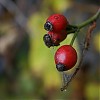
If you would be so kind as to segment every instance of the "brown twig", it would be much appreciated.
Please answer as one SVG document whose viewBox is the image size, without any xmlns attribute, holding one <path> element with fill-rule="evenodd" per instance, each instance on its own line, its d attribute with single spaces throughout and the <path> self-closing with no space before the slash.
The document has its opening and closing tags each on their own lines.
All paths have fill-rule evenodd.
<svg viewBox="0 0 100 100">
<path fill-rule="evenodd" d="M 84 42 L 85 49 L 89 49 L 88 48 L 90 44 L 90 40 L 92 31 L 93 31 L 96 26 L 96 22 L 95 21 L 92 23 L 93 24 L 89 26 L 88 31 L 86 35 L 85 44 Z"/>
<path fill-rule="evenodd" d="M 81 58 L 78 66 L 72 75 L 67 75 L 68 74 L 62 73 L 66 75 L 64 75 L 66 77 L 63 77 L 65 81 L 67 77 L 68 80 L 68 77 L 70 77 L 69 80 L 66 81 L 68 82 L 64 82 L 64 86 L 61 88 L 61 92 L 62 91 L 66 90 L 69 84 L 75 76 L 81 67 L 82 65 L 83 59 L 85 55 L 85 53 L 88 49 L 90 44 L 91 34 L 93 30 L 94 30 L 96 26 L 96 22 L 94 21 L 89 27 L 85 38 L 84 45 L 83 50 L 82 48 Z"/>
</svg>

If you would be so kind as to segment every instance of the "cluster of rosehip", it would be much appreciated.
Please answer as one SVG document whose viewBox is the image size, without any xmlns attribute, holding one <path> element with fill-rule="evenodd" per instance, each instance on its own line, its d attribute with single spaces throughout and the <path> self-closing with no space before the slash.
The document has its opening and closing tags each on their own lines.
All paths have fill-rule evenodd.
<svg viewBox="0 0 100 100">
<path fill-rule="evenodd" d="M 66 29 L 71 30 L 70 28 L 69 22 L 67 21 L 66 17 L 60 14 L 54 14 L 52 15 L 47 19 L 45 24 L 44 25 L 44 29 L 48 31 L 48 33 L 44 35 L 43 39 L 45 43 L 46 46 L 50 48 L 52 46 L 57 46 L 61 44 L 59 43 L 66 39 L 67 35 L 68 35 L 67 31 L 68 30 Z M 71 46 L 73 45 L 64 45 L 62 46 L 56 51 L 55 56 L 54 55 L 57 70 L 61 72 L 64 71 L 66 71 L 70 69 L 75 66 L 75 65 L 77 61 L 77 54 L 76 50 Z M 74 27 L 70 27 L 72 28 L 76 29 Z"/>
</svg>

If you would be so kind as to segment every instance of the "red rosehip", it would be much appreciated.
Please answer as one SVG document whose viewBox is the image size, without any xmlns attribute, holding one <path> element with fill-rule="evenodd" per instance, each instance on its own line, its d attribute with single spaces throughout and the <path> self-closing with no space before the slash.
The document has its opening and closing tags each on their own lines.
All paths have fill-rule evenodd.
<svg viewBox="0 0 100 100">
<path fill-rule="evenodd" d="M 64 40 L 67 36 L 67 35 L 66 31 L 59 32 L 57 33 L 49 31 L 48 34 L 50 34 L 52 40 L 54 44 L 58 45 L 58 44 Z"/>
<path fill-rule="evenodd" d="M 44 41 L 47 47 L 56 46 L 60 45 L 60 41 L 61 43 L 67 36 L 67 35 L 66 31 L 58 32 L 58 33 L 51 31 L 49 31 L 47 35 L 46 33 L 43 38 Z"/>
<path fill-rule="evenodd" d="M 65 30 L 68 24 L 68 22 L 65 16 L 64 16 L 60 14 L 54 14 L 49 17 L 44 25 L 44 29 L 48 31 L 53 31 L 57 32 Z"/>
<path fill-rule="evenodd" d="M 75 63 L 76 65 L 77 59 L 77 52 L 76 51 L 72 46 L 68 45 L 64 45 L 62 46 L 56 51 L 55 55 L 54 59 L 55 58 L 56 67 L 58 71 L 65 71 L 71 69 L 73 66 L 74 68 Z"/>
</svg>

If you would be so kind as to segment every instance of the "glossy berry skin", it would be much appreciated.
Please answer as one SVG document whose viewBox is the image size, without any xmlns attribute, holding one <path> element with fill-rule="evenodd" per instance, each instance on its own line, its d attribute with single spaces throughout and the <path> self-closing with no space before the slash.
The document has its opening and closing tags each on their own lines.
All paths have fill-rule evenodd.
<svg viewBox="0 0 100 100">
<path fill-rule="evenodd" d="M 72 68 L 73 68 L 77 61 L 77 52 L 76 51 L 72 46 L 68 45 L 64 45 L 62 46 L 56 51 L 54 59 L 55 59 L 56 67 L 58 71 L 66 71 Z"/>
<path fill-rule="evenodd" d="M 52 31 L 57 32 L 61 31 L 66 30 L 67 24 L 68 26 L 68 22 L 66 18 L 66 17 L 60 14 L 54 14 L 52 15 L 47 19 L 45 24 L 44 25 L 44 29 L 48 31 Z"/>
<path fill-rule="evenodd" d="M 67 35 L 66 31 L 58 32 L 57 33 L 52 31 L 49 31 L 47 35 L 46 33 L 43 38 L 44 41 L 46 46 L 50 48 L 52 46 L 56 46 L 60 45 L 60 41 L 61 43 L 64 39 L 65 41 L 65 39 L 67 36 Z"/>
<path fill-rule="evenodd" d="M 51 37 L 51 41 L 52 40 L 54 44 L 59 45 L 60 43 L 61 42 L 66 39 L 67 35 L 66 31 L 59 32 L 55 33 L 57 32 L 53 32 L 49 31 L 48 33 Z"/>
</svg>

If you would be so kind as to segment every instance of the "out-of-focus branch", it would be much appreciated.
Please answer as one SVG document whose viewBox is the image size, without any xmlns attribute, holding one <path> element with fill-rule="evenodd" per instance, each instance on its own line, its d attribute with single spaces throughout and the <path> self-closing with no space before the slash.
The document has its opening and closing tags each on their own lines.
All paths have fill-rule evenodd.
<svg viewBox="0 0 100 100">
<path fill-rule="evenodd" d="M 23 40 L 27 32 L 28 33 L 29 33 L 29 29 L 28 31 L 26 24 L 27 26 L 26 22 L 27 24 L 27 18 L 20 10 L 14 2 L 10 0 L 0 0 L 0 4 L 4 6 L 9 12 L 15 16 L 14 22 L 15 20 L 15 25 L 11 26 L 12 28 L 13 26 L 13 30 L 15 26 L 18 32 L 19 31 L 17 35 L 16 32 L 12 34 L 12 33 L 7 35 L 0 38 L 0 44 L 3 44 L 1 45 L 0 46 L 0 53 L 6 52 L 5 51 L 8 45 L 9 46 L 14 44 L 12 43 L 19 42 L 17 43 L 19 46 L 15 46 L 18 48 L 20 45 L 20 44 Z M 12 50 L 16 52 L 18 50 L 16 49 Z M 18 26 L 19 24 L 19 27 L 16 27 L 16 22 Z"/>
<path fill-rule="evenodd" d="M 0 0 L 0 4 L 4 6 L 9 12 L 15 15 L 15 22 L 22 28 L 26 31 L 27 31 L 26 24 L 27 20 L 27 16 L 26 18 L 25 16 L 20 10 L 14 2 L 10 0 Z"/>
</svg>

